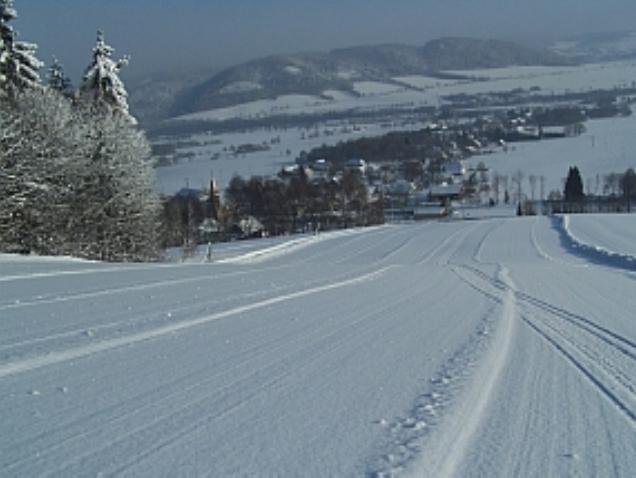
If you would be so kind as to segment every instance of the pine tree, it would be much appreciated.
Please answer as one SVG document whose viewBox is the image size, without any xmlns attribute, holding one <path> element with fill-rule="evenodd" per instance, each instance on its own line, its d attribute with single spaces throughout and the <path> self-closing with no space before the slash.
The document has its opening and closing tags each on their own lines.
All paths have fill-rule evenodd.
<svg viewBox="0 0 636 478">
<path fill-rule="evenodd" d="M 78 122 L 84 124 L 84 141 L 81 145 L 81 163 L 76 165 L 72 208 L 74 212 L 68 228 L 75 231 L 77 249 L 72 253 L 77 256 L 108 260 L 141 260 L 157 257 L 159 201 L 154 189 L 154 172 L 150 159 L 150 148 L 144 134 L 136 129 L 124 115 L 92 105 L 77 108 Z"/>
<path fill-rule="evenodd" d="M 47 83 L 50 88 L 68 96 L 72 95 L 72 83 L 69 77 L 65 73 L 63 66 L 59 62 L 57 58 L 53 56 L 53 62 L 48 71 Z"/>
<path fill-rule="evenodd" d="M 0 100 L 0 249 L 7 251 L 29 251 L 45 254 L 57 254 L 63 251 L 68 239 L 64 221 L 70 211 L 66 207 L 71 179 L 68 166 L 73 163 L 76 145 L 81 139 L 71 121 L 71 109 L 69 101 L 54 92 L 41 88 L 15 92 L 11 99 Z"/>
<path fill-rule="evenodd" d="M 13 6 L 13 0 L 0 0 L 0 85 L 5 92 L 12 90 L 16 87 L 19 89 L 39 87 L 40 79 L 38 71 L 43 65 L 36 57 L 37 45 L 25 42 L 17 41 L 17 34 L 9 23 L 17 17 L 17 13 Z"/>
<path fill-rule="evenodd" d="M 564 195 L 565 201 L 572 202 L 578 202 L 583 200 L 585 196 L 584 194 L 583 185 L 582 179 L 579 171 L 577 167 L 570 167 L 568 173 L 566 180 L 564 191 Z"/>
<path fill-rule="evenodd" d="M 129 109 L 127 99 L 128 96 L 123 83 L 119 77 L 119 73 L 122 68 L 128 64 L 130 58 L 126 57 L 117 61 L 111 59 L 115 49 L 105 43 L 103 32 L 98 31 L 96 45 L 93 50 L 93 61 L 86 70 L 80 90 L 82 96 L 102 106 L 107 106 L 121 113 L 132 123 L 136 123 L 136 121 L 129 113 Z"/>
</svg>

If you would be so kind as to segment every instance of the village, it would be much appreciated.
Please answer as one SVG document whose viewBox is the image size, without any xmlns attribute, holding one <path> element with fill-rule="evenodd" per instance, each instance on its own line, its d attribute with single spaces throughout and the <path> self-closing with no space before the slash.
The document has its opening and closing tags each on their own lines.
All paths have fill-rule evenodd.
<svg viewBox="0 0 636 478">
<path fill-rule="evenodd" d="M 378 137 L 362 138 L 301 152 L 293 164 L 283 167 L 276 175 L 245 178 L 235 176 L 224 191 L 213 177 L 206 189 L 184 187 L 172 196 L 164 198 L 164 238 L 167 246 L 191 249 L 202 243 L 310 232 L 395 222 L 440 219 L 469 218 L 478 211 L 489 209 L 500 214 L 525 214 L 548 213 L 542 202 L 562 200 L 562 191 L 545 191 L 546 178 L 521 171 L 513 175 L 503 175 L 489 169 L 478 157 L 513 148 L 519 142 L 552 140 L 581 135 L 585 130 L 585 122 L 593 113 L 578 106 L 559 106 L 550 108 L 517 108 L 489 111 L 469 117 L 436 118 L 420 130 L 393 132 Z M 624 114 L 617 107 L 607 111 L 608 115 Z"/>
</svg>

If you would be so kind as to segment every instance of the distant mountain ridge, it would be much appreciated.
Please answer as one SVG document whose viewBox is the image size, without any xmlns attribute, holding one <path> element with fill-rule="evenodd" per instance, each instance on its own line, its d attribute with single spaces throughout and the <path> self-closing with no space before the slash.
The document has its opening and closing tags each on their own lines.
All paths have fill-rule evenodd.
<svg viewBox="0 0 636 478">
<path fill-rule="evenodd" d="M 455 70 L 537 65 L 554 66 L 573 64 L 573 60 L 551 51 L 527 47 L 508 41 L 452 37 L 433 40 L 421 47 L 398 44 L 388 44 L 337 49 L 327 52 L 308 52 L 286 55 L 278 55 L 261 58 L 228 68 L 212 76 L 198 85 L 182 89 L 162 116 L 171 117 L 264 99 L 270 99 L 289 94 L 302 94 L 320 96 L 326 91 L 337 90 L 355 95 L 354 83 L 361 81 L 379 81 L 392 84 L 394 77 L 413 75 L 444 76 L 446 70 Z M 155 111 L 153 117 L 161 116 Z"/>
<path fill-rule="evenodd" d="M 636 58 L 636 31 L 613 31 L 611 32 L 601 32 L 584 34 L 562 40 L 555 43 L 549 48 L 554 53 L 583 62 L 600 62 L 620 60 L 630 60 Z"/>
</svg>

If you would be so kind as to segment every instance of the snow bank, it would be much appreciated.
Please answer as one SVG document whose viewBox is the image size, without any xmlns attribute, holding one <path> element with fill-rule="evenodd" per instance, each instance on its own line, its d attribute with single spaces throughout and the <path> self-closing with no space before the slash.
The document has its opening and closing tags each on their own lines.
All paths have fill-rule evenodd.
<svg viewBox="0 0 636 478">
<path fill-rule="evenodd" d="M 316 243 L 342 236 L 347 236 L 375 230 L 379 227 L 387 227 L 385 226 L 372 227 L 342 230 L 330 232 L 312 236 L 306 236 L 279 244 L 261 249 L 255 250 L 233 257 L 216 261 L 222 264 L 255 264 L 283 256 L 298 251 Z"/>
<path fill-rule="evenodd" d="M 572 233 L 569 224 L 571 218 L 567 215 L 562 216 L 553 216 L 552 221 L 553 227 L 558 231 L 562 246 L 571 253 L 598 264 L 632 271 L 636 271 L 636 257 L 631 255 L 613 251 L 597 245 L 585 243 Z"/>
</svg>

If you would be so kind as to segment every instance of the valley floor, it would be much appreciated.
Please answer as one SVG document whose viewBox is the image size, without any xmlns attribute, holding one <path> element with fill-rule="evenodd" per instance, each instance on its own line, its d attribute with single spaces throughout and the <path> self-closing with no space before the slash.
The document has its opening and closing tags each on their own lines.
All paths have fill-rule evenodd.
<svg viewBox="0 0 636 478">
<path fill-rule="evenodd" d="M 65 260 L 0 257 L 0 476 L 83 476 L 100 474 L 126 476 L 352 476 L 402 473 L 407 476 L 630 476 L 636 468 L 636 276 L 628 261 L 617 263 L 575 253 L 563 221 L 541 217 L 424 223 L 328 233 L 280 242 L 236 244 L 217 248 L 215 263 L 117 265 Z M 592 241 L 602 228 L 573 220 L 569 225 Z"/>
</svg>

